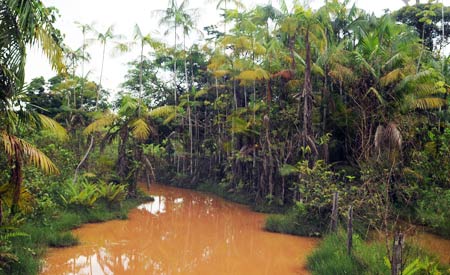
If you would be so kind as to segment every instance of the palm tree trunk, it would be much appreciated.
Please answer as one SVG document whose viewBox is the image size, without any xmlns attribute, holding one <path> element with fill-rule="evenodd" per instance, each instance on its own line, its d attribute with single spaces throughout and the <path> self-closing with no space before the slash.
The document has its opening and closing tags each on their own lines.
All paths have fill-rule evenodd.
<svg viewBox="0 0 450 275">
<path fill-rule="evenodd" d="M 177 25 L 175 22 L 174 31 L 174 95 L 175 107 L 177 104 L 177 67 L 177 63 L 176 65 L 177 60 L 176 56 L 177 38 Z"/>
<path fill-rule="evenodd" d="M 96 101 L 95 109 L 97 110 L 98 109 L 99 95 L 102 84 L 102 80 L 104 65 L 105 56 L 106 46 L 106 40 L 103 44 L 102 60 L 101 67 L 99 83 L 99 87 L 97 88 Z"/>
<path fill-rule="evenodd" d="M 125 183 L 127 182 L 129 167 L 126 149 L 128 138 L 128 128 L 125 126 L 120 130 L 119 135 L 118 157 L 117 167 L 118 175 L 121 181 L 121 183 Z"/>
<path fill-rule="evenodd" d="M 139 81 L 139 89 L 138 106 L 138 116 L 140 116 L 141 106 L 142 97 L 143 91 L 143 54 L 144 44 L 145 43 L 141 42 L 141 47 L 140 64 Z"/>
<path fill-rule="evenodd" d="M 23 176 L 22 167 L 23 166 L 22 159 L 21 148 L 20 148 L 16 145 L 15 144 L 14 153 L 14 159 L 13 161 L 14 165 L 11 171 L 11 177 L 10 181 L 13 187 L 13 195 L 11 207 L 11 216 L 19 211 L 19 203 L 21 192 L 23 180 Z"/>
<path fill-rule="evenodd" d="M 306 50 L 305 67 L 305 80 L 303 90 L 304 107 L 303 110 L 303 134 L 305 137 L 312 136 L 312 93 L 311 70 L 311 53 L 309 37 L 309 31 L 307 29 L 305 39 Z M 303 144 L 306 146 L 306 143 Z"/>
<path fill-rule="evenodd" d="M 188 76 L 188 75 L 186 55 L 186 34 L 187 33 L 183 32 L 183 46 L 185 54 L 184 62 L 185 78 L 185 83 L 187 91 L 187 96 L 188 104 L 187 109 L 188 107 L 188 126 L 189 130 L 190 146 L 190 175 L 194 174 L 193 173 L 193 135 L 192 122 L 191 115 L 190 96 Z"/>
</svg>

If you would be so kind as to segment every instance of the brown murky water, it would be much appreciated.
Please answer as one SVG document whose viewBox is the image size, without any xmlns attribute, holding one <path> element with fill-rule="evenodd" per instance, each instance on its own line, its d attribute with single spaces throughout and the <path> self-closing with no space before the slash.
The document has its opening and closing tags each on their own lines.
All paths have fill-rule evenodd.
<svg viewBox="0 0 450 275">
<path fill-rule="evenodd" d="M 75 275 L 131 274 L 135 275 L 152 274 L 213 274 L 246 274 L 308 274 L 304 266 L 306 257 L 317 244 L 317 239 L 291 236 L 266 232 L 261 229 L 265 215 L 253 212 L 243 206 L 225 201 L 217 197 L 192 191 L 157 185 L 153 185 L 150 192 L 155 198 L 154 202 L 142 205 L 130 213 L 128 221 L 113 221 L 101 224 L 91 224 L 74 231 L 81 241 L 81 245 L 70 248 L 51 250 L 47 257 L 42 275 L 58 274 Z"/>
<path fill-rule="evenodd" d="M 418 245 L 424 248 L 430 252 L 438 256 L 441 262 L 445 264 L 450 265 L 450 240 L 431 234 L 423 232 L 418 232 L 416 236 L 411 237 L 412 241 Z"/>
</svg>

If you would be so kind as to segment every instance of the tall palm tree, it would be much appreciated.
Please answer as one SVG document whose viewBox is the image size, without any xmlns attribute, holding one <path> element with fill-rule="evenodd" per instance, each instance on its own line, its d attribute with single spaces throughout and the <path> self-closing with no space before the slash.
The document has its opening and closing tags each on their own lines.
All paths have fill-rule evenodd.
<svg viewBox="0 0 450 275">
<path fill-rule="evenodd" d="M 92 24 L 83 24 L 79 22 L 75 22 L 75 23 L 80 30 L 81 30 L 83 38 L 81 49 L 82 49 L 82 53 L 81 53 L 84 58 L 81 61 L 81 88 L 80 92 L 82 95 L 84 91 L 85 79 L 85 61 L 87 61 L 90 59 L 90 55 L 86 52 L 86 49 L 88 45 L 86 36 L 88 32 L 92 30 Z"/>
<path fill-rule="evenodd" d="M 133 42 L 139 46 L 140 50 L 140 54 L 139 75 L 139 82 L 138 109 L 138 113 L 140 112 L 141 102 L 142 102 L 143 90 L 143 71 L 144 53 L 144 49 L 146 45 L 147 45 L 153 48 L 153 49 L 157 49 L 161 47 L 161 43 L 154 39 L 150 34 L 150 33 L 144 35 L 141 30 L 139 26 L 139 25 L 136 24 L 134 28 L 133 38 Z"/>
<path fill-rule="evenodd" d="M 193 9 L 180 9 L 181 17 L 181 21 L 183 32 L 183 41 L 184 61 L 184 65 L 185 81 L 187 97 L 188 102 L 187 106 L 188 114 L 188 122 L 190 145 L 190 174 L 193 175 L 193 132 L 192 119 L 190 99 L 190 94 L 191 86 L 189 81 L 187 63 L 186 37 L 191 32 L 194 27 L 195 21 L 196 16 L 197 18 L 197 10 Z"/>
<path fill-rule="evenodd" d="M 242 1 L 238 0 L 213 0 L 213 2 L 217 2 L 216 9 L 220 9 L 222 8 L 225 12 L 228 8 L 228 3 L 234 4 L 233 5 L 237 8 L 245 8 L 245 7 Z M 226 22 L 227 19 L 225 17 L 224 22 L 224 35 L 225 35 L 227 31 Z"/>
<path fill-rule="evenodd" d="M 178 32 L 177 32 L 178 28 L 182 28 L 183 38 L 184 62 L 185 82 L 188 100 L 187 106 L 188 112 L 188 118 L 190 142 L 190 173 L 193 174 L 193 164 L 192 160 L 193 146 L 193 134 L 192 129 L 191 108 L 189 100 L 189 91 L 190 87 L 189 82 L 187 66 L 186 37 L 191 32 L 194 27 L 197 10 L 195 9 L 188 9 L 189 1 L 187 0 L 183 0 L 178 6 L 176 0 L 171 0 L 168 7 L 163 14 L 163 16 L 160 20 L 160 24 L 168 26 L 166 34 L 173 29 L 174 33 L 174 95 L 175 105 L 177 105 L 177 60 L 176 53 Z"/>
<path fill-rule="evenodd" d="M 106 47 L 108 42 L 113 42 L 115 45 L 114 49 L 121 52 L 126 51 L 127 46 L 119 41 L 124 37 L 114 33 L 114 26 L 110 24 L 103 33 L 96 30 L 92 28 L 90 29 L 94 34 L 96 36 L 96 40 L 102 45 L 102 56 L 101 67 L 98 86 L 96 90 L 96 98 L 95 111 L 97 111 L 100 97 L 100 91 L 102 88 L 102 84 L 104 68 L 105 59 L 106 51 Z M 75 170 L 74 178 L 73 183 L 77 182 L 77 178 L 79 171 L 84 163 L 87 159 L 94 145 L 94 137 L 91 135 L 88 148 L 86 152 L 83 157 L 78 164 Z"/>
<path fill-rule="evenodd" d="M 175 106 L 177 103 L 177 63 L 178 29 L 181 27 L 183 30 L 183 34 L 184 36 L 189 33 L 195 23 L 192 19 L 192 14 L 197 11 L 194 9 L 187 9 L 189 2 L 188 0 L 184 0 L 178 5 L 176 0 L 170 0 L 168 8 L 164 10 L 156 11 L 156 13 L 162 15 L 162 17 L 158 24 L 167 26 L 166 34 L 173 30 L 174 38 L 173 67 L 174 73 L 174 94 Z"/>
<path fill-rule="evenodd" d="M 92 31 L 96 37 L 96 40 L 101 44 L 102 48 L 102 56 L 100 73 L 99 80 L 99 85 L 97 90 L 96 103 L 96 109 L 98 109 L 98 106 L 100 90 L 102 87 L 103 74 L 104 70 L 105 59 L 106 49 L 108 42 L 114 42 L 119 49 L 122 49 L 124 45 L 118 42 L 118 40 L 122 39 L 124 37 L 121 35 L 115 34 L 114 31 L 114 26 L 112 25 L 108 27 L 107 27 L 105 31 L 104 32 L 100 32 L 94 29 L 92 29 Z"/>
</svg>

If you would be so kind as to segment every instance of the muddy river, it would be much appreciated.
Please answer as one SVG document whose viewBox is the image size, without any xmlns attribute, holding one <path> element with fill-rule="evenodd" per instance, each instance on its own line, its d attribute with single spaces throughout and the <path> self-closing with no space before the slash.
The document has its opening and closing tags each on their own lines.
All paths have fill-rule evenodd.
<svg viewBox="0 0 450 275">
<path fill-rule="evenodd" d="M 229 202 L 214 196 L 193 191 L 157 185 L 152 185 L 150 193 L 155 198 L 154 202 L 146 203 L 131 211 L 128 220 L 86 225 L 73 232 L 79 237 L 81 244 L 75 247 L 50 250 L 46 258 L 42 274 L 47 275 L 61 274 L 72 275 L 134 274 L 132 275 L 155 274 L 161 275 L 166 274 L 234 274 L 308 274 L 305 267 L 306 256 L 310 253 L 317 243 L 317 239 L 300 237 L 266 232 L 261 229 L 266 215 L 250 211 L 247 207 Z"/>
</svg>

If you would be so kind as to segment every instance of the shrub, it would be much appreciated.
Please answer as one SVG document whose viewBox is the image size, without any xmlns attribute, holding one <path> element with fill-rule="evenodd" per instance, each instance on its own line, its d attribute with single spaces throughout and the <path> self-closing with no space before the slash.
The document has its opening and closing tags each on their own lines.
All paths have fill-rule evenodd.
<svg viewBox="0 0 450 275">
<path fill-rule="evenodd" d="M 428 226 L 436 233 L 450 238 L 450 190 L 446 190 L 437 187 L 427 191 L 423 191 L 422 197 L 417 203 L 417 217 L 421 223 Z"/>
</svg>

